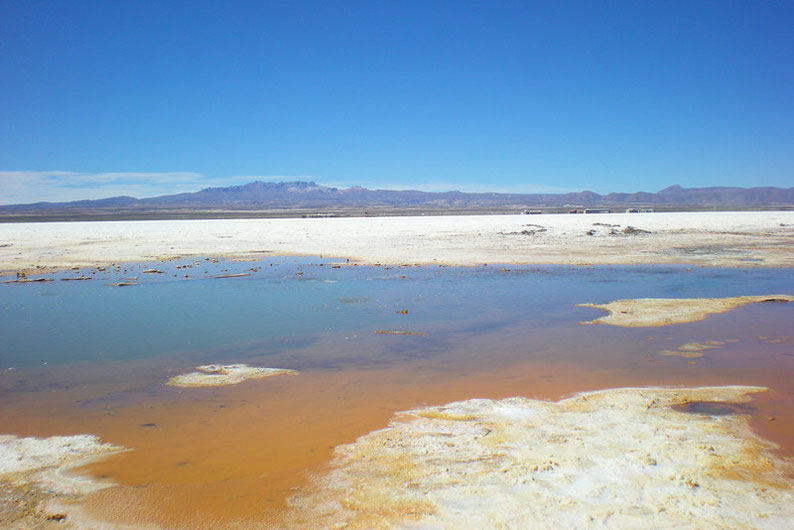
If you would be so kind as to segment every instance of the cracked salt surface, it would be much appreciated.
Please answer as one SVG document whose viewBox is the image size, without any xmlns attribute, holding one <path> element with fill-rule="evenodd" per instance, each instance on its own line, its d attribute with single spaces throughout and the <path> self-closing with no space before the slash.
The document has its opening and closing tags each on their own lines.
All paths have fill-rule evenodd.
<svg viewBox="0 0 794 530">
<path fill-rule="evenodd" d="M 539 527 L 548 528 L 589 526 L 632 527 L 696 526 L 702 528 L 746 527 L 787 528 L 794 526 L 794 482 L 784 474 L 792 470 L 792 461 L 772 455 L 772 444 L 753 435 L 744 415 L 713 415 L 679 412 L 671 407 L 695 401 L 747 402 L 751 393 L 765 391 L 763 387 L 731 386 L 683 389 L 623 388 L 584 393 L 555 403 L 516 397 L 499 401 L 476 399 L 401 413 L 389 426 L 338 448 L 330 471 L 289 501 L 294 511 L 291 525 L 310 527 L 415 527 L 430 528 Z"/>
</svg>

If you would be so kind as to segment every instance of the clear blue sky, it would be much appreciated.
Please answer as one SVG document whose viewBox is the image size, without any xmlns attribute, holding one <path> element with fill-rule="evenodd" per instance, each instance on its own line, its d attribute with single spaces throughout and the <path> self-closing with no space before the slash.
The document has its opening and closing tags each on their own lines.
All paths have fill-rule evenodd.
<svg viewBox="0 0 794 530">
<path fill-rule="evenodd" d="M 331 2 L 0 1 L 0 204 L 128 194 L 143 196 L 269 178 L 312 179 L 324 185 L 400 188 L 518 191 L 559 190 L 656 191 L 671 184 L 794 187 L 794 2 L 673 1 L 421 2 Z"/>
</svg>

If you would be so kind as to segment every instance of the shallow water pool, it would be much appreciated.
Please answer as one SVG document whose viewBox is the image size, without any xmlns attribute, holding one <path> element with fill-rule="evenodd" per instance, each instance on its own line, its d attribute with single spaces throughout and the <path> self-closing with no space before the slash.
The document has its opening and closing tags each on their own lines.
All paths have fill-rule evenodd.
<svg viewBox="0 0 794 530">
<path fill-rule="evenodd" d="M 363 267 L 327 259 L 264 257 L 258 261 L 180 260 L 68 271 L 46 276 L 49 282 L 0 284 L 0 421 L 4 433 L 31 436 L 90 433 L 134 450 L 91 465 L 87 471 L 122 485 L 89 497 L 87 510 L 123 523 L 153 522 L 167 526 L 262 521 L 278 524 L 291 493 L 330 460 L 333 448 L 386 425 L 396 411 L 478 397 L 498 399 L 516 395 L 554 400 L 580 391 L 629 386 L 761 385 L 771 389 L 745 408 L 757 433 L 781 445 L 780 454 L 794 455 L 794 389 L 790 383 L 794 374 L 794 304 L 754 304 L 691 323 L 655 328 L 623 328 L 579 324 L 603 315 L 599 310 L 576 307 L 577 303 L 601 303 L 624 298 L 685 298 L 794 293 L 792 270 L 687 268 L 675 266 L 568 268 L 488 265 L 479 267 Z M 229 387 L 190 389 L 167 387 L 163 384 L 171 377 L 207 363 L 238 364 L 297 370 L 299 377 L 274 377 Z M 719 342 L 696 359 L 658 355 L 689 342 Z M 708 406 L 692 406 L 692 412 L 708 412 Z"/>
</svg>

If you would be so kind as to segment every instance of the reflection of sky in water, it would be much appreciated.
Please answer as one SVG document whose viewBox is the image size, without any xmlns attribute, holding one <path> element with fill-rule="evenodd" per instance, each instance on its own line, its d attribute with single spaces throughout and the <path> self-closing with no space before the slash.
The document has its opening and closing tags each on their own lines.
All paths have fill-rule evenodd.
<svg viewBox="0 0 794 530">
<path fill-rule="evenodd" d="M 201 262 L 197 267 L 177 269 L 193 260 L 157 263 L 163 274 L 141 274 L 149 265 L 126 266 L 126 273 L 97 272 L 91 281 L 61 282 L 58 278 L 88 274 L 90 270 L 56 273 L 54 282 L 0 285 L 0 368 L 82 361 L 146 358 L 177 352 L 213 352 L 219 362 L 271 356 L 308 348 L 320 341 L 328 358 L 322 361 L 323 352 L 315 352 L 312 363 L 296 358 L 295 363 L 320 366 L 333 365 L 334 346 L 323 342 L 326 337 L 363 337 L 362 350 L 377 344 L 396 360 L 421 350 L 423 356 L 462 347 L 456 340 L 518 326 L 538 331 L 538 339 L 549 338 L 549 329 L 602 315 L 600 311 L 573 307 L 576 303 L 647 297 L 716 297 L 794 292 L 794 277 L 789 270 L 757 269 L 691 269 L 665 266 L 576 268 L 507 266 L 508 272 L 498 265 L 471 268 L 427 267 L 344 267 L 336 269 L 315 259 L 284 258 L 257 262 Z M 377 329 L 429 332 L 427 337 L 378 337 L 378 344 L 370 335 Z M 244 278 L 200 279 L 212 275 L 244 272 L 253 267 L 259 270 Z M 105 284 L 136 276 L 140 286 L 110 287 Z M 616 332 L 587 328 L 592 337 Z"/>
</svg>

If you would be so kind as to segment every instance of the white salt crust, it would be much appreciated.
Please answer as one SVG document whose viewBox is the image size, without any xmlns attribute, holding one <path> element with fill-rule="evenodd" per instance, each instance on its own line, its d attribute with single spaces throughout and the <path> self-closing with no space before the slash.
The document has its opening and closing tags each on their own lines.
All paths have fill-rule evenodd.
<svg viewBox="0 0 794 530">
<path fill-rule="evenodd" d="M 53 436 L 48 438 L 20 437 L 9 435 L 0 435 L 0 484 L 10 485 L 15 497 L 0 500 L 5 501 L 4 516 L 12 519 L 0 521 L 0 525 L 9 525 L 14 528 L 49 528 L 53 524 L 51 516 L 56 515 L 59 527 L 104 528 L 109 526 L 87 521 L 82 525 L 75 525 L 71 516 L 76 506 L 73 502 L 92 492 L 108 487 L 112 484 L 76 474 L 72 471 L 95 460 L 125 449 L 100 441 L 95 435 Z"/>
<path fill-rule="evenodd" d="M 63 472 L 89 457 L 119 451 L 121 448 L 102 442 L 94 435 L 54 436 L 47 438 L 26 437 L 22 438 L 11 435 L 0 435 L 0 476 L 13 479 L 15 476 L 52 471 L 66 482 L 77 480 L 77 484 L 83 484 L 82 480 L 68 478 Z M 62 487 L 54 485 L 58 490 Z"/>
<path fill-rule="evenodd" d="M 643 214 L 535 215 L 418 216 L 308 219 L 253 219 L 32 223 L 0 223 L 0 238 L 7 246 L 0 247 L 0 271 L 36 270 L 36 266 L 59 268 L 184 257 L 226 256 L 231 257 L 293 254 L 350 258 L 366 264 L 435 264 L 476 265 L 485 263 L 538 264 L 631 264 L 678 263 L 711 266 L 755 266 L 794 267 L 794 212 L 684 212 Z M 621 233 L 628 225 L 650 233 L 631 235 Z"/>
<path fill-rule="evenodd" d="M 580 324 L 604 324 L 623 327 L 657 327 L 681 323 L 703 320 L 710 314 L 723 313 L 744 305 L 759 303 L 784 303 L 794 301 L 794 296 L 785 294 L 715 298 L 659 299 L 654 298 L 618 300 L 603 304 L 583 303 L 576 306 L 601 309 L 608 312 L 608 315 Z"/>
<path fill-rule="evenodd" d="M 752 434 L 746 417 L 737 415 L 716 416 L 679 412 L 670 407 L 690 401 L 747 401 L 747 395 L 765 388 L 731 386 L 684 389 L 626 388 L 584 393 L 555 403 L 516 397 L 499 401 L 476 399 L 401 413 L 388 427 L 361 437 L 353 444 L 338 447 L 330 471 L 290 500 L 294 512 L 291 525 L 308 528 L 564 528 L 595 527 L 628 528 L 673 527 L 722 528 L 733 527 L 794 528 L 794 484 L 782 473 L 792 469 L 792 462 L 772 455 L 772 445 Z"/>
<path fill-rule="evenodd" d="M 214 364 L 210 365 L 198 366 L 195 372 L 184 374 L 171 378 L 166 384 L 171 386 L 188 387 L 218 386 L 233 385 L 251 379 L 256 379 L 280 375 L 299 375 L 296 371 L 285 369 L 251 367 L 244 364 L 220 365 Z"/>
</svg>

